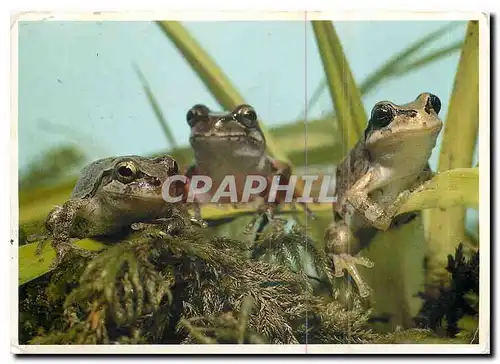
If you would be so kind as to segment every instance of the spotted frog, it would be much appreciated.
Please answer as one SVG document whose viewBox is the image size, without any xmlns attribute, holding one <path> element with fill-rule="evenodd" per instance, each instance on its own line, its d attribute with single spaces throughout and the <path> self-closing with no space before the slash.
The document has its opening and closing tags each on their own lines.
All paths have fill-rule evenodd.
<svg viewBox="0 0 500 364">
<path fill-rule="evenodd" d="M 84 250 L 70 244 L 70 238 L 83 238 L 104 235 L 110 235 L 128 227 L 133 227 L 141 228 L 140 224 L 149 223 L 162 225 L 168 233 L 174 234 L 180 231 L 189 217 L 183 205 L 167 203 L 162 197 L 162 186 L 167 178 L 178 173 L 178 166 L 176 161 L 167 155 L 156 158 L 150 158 L 135 156 L 112 157 L 98 160 L 90 164 L 83 169 L 68 201 L 61 206 L 55 207 L 49 214 L 45 223 L 47 230 L 52 234 L 52 245 L 55 249 L 57 254 L 53 267 L 57 266 L 69 250 L 75 249 L 84 254 L 88 254 Z M 183 185 L 171 184 L 171 194 L 182 194 Z"/>
</svg>

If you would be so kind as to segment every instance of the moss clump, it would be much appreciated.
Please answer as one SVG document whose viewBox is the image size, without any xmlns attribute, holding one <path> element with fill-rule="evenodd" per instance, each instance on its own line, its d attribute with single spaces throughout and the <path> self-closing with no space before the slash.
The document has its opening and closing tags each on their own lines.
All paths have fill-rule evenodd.
<svg viewBox="0 0 500 364">
<path fill-rule="evenodd" d="M 421 342 L 440 341 L 439 337 L 429 330 L 410 330 L 389 334 L 379 334 L 369 328 L 370 313 L 355 292 L 351 292 L 347 305 L 332 281 L 327 259 L 309 243 L 305 234 L 299 227 L 287 232 L 278 229 L 265 237 L 253 247 L 242 241 L 222 237 L 206 236 L 195 230 L 188 230 L 178 236 L 170 236 L 157 228 L 136 232 L 120 243 L 111 246 L 92 259 L 73 256 L 56 270 L 20 288 L 21 343 L 40 344 L 116 344 L 255 343 L 287 344 L 308 343 L 332 344 Z M 326 298 L 315 294 L 314 283 L 301 267 L 299 258 L 305 243 L 315 271 L 325 275 L 331 294 Z"/>
<path fill-rule="evenodd" d="M 37 321 L 43 330 L 28 331 L 24 338 L 29 343 L 47 344 L 180 343 L 196 341 L 201 337 L 193 334 L 193 327 L 212 327 L 211 339 L 238 342 L 240 334 L 230 338 L 226 332 L 238 322 L 241 312 L 247 312 L 244 321 L 248 331 L 245 342 L 292 343 L 312 342 L 343 343 L 367 342 L 377 336 L 366 325 L 367 313 L 360 310 L 348 310 L 337 302 L 328 302 L 312 294 L 312 286 L 304 276 L 293 272 L 285 266 L 249 259 L 250 251 L 246 243 L 222 237 L 206 237 L 195 231 L 188 231 L 182 235 L 173 237 L 158 230 L 137 232 L 126 241 L 109 248 L 90 261 L 74 257 L 54 273 L 40 295 L 47 301 L 42 304 L 56 319 Z M 34 307 L 40 305 L 39 301 L 27 299 L 28 305 L 21 307 L 21 311 L 32 312 Z M 250 314 L 245 305 L 245 299 L 251 300 L 253 309 Z M 79 261 L 82 268 L 75 269 L 74 261 Z M 70 271 L 72 279 L 61 278 Z M 74 282 L 65 286 L 58 285 L 63 281 Z M 275 239 L 284 235 L 276 234 Z"/>
</svg>

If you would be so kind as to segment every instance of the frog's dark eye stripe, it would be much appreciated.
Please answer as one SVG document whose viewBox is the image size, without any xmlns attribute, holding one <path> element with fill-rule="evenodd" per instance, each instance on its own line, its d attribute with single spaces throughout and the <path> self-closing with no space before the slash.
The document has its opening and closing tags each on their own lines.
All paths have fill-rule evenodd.
<svg viewBox="0 0 500 364">
<path fill-rule="evenodd" d="M 429 112 L 431 107 L 436 113 L 438 115 L 441 109 L 441 103 L 440 98 L 433 94 L 430 94 L 425 107 L 426 112 L 430 113 Z"/>
<path fill-rule="evenodd" d="M 200 104 L 196 104 L 198 105 L 194 105 L 190 110 L 189 109 L 186 115 L 186 120 L 188 124 L 188 125 L 192 127 L 199 119 L 198 117 L 201 116 L 207 116 L 210 112 L 207 106 Z"/>
</svg>

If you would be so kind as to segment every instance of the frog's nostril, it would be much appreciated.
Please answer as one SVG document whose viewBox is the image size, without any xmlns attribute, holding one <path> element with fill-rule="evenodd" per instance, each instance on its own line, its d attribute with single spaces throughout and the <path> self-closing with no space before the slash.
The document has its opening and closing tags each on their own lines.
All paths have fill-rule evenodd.
<svg viewBox="0 0 500 364">
<path fill-rule="evenodd" d="M 161 184 L 161 180 L 159 178 L 153 177 L 151 181 L 151 184 L 154 186 L 160 186 Z"/>
</svg>

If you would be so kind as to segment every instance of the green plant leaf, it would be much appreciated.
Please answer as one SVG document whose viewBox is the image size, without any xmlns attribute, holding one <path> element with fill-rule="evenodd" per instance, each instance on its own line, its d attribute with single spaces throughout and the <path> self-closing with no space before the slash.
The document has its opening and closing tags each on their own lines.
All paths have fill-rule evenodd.
<svg viewBox="0 0 500 364">
<path fill-rule="evenodd" d="M 362 132 L 366 123 L 366 118 L 359 92 L 356 86 L 343 52 L 342 47 L 334 29 L 332 22 L 328 21 L 313 21 L 312 24 L 326 76 L 331 98 L 337 115 L 341 131 L 343 143 L 344 155 L 355 145 L 361 136 Z"/>
<path fill-rule="evenodd" d="M 246 102 L 233 85 L 228 78 L 209 55 L 188 32 L 179 22 L 171 21 L 159 21 L 157 23 L 165 34 L 172 42 L 199 77 L 221 106 L 226 110 L 232 110 L 237 106 Z M 262 121 L 260 121 L 260 125 L 266 139 L 266 142 L 269 153 L 276 158 L 289 163 L 288 157 L 279 149 Z"/>
<path fill-rule="evenodd" d="M 38 243 L 33 243 L 25 245 L 19 248 L 19 276 L 18 281 L 20 285 L 37 278 L 50 271 L 49 267 L 56 255 L 55 250 L 51 247 L 49 242 L 47 241 L 40 255 L 36 255 Z M 98 251 L 104 248 L 105 245 L 95 240 L 89 239 L 83 239 L 76 242 L 75 244 L 82 248 L 92 251 Z"/>
<path fill-rule="evenodd" d="M 472 166 L 473 156 L 477 139 L 479 116 L 479 25 L 477 21 L 469 21 L 465 40 L 460 58 L 443 134 L 438 168 L 440 172 L 458 168 L 468 168 Z M 427 282 L 429 286 L 449 281 L 449 275 L 445 270 L 447 255 L 452 253 L 457 245 L 466 240 L 465 227 L 465 209 L 461 207 L 456 207 L 443 210 L 434 210 L 429 212 L 427 231 L 429 256 Z"/>
<path fill-rule="evenodd" d="M 354 125 L 359 135 L 362 135 L 367 123 L 367 118 L 363 103 L 361 96 L 361 93 L 356 83 L 348 62 L 344 53 L 341 41 L 337 34 L 334 26 L 332 22 L 327 22 L 323 24 L 325 28 L 328 40 L 334 53 L 334 57 L 342 73 L 343 83 L 343 90 L 347 96 L 349 107 L 355 123 Z"/>
<path fill-rule="evenodd" d="M 437 210 L 455 206 L 461 206 L 478 209 L 479 203 L 479 168 L 458 168 L 439 173 L 421 188 L 411 195 L 410 199 L 400 208 L 399 214 L 407 212 L 432 208 Z"/>
<path fill-rule="evenodd" d="M 151 90 L 150 86 L 145 77 L 138 66 L 134 63 L 134 69 L 140 80 L 149 102 L 154 111 L 156 117 L 170 145 L 173 149 L 177 149 L 177 144 L 172 132 L 169 127 L 166 118 L 161 110 L 160 106 Z"/>
</svg>

